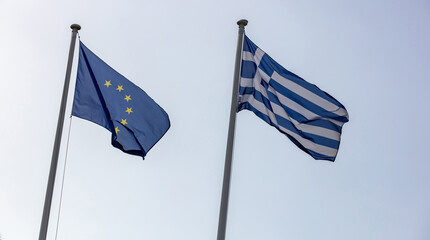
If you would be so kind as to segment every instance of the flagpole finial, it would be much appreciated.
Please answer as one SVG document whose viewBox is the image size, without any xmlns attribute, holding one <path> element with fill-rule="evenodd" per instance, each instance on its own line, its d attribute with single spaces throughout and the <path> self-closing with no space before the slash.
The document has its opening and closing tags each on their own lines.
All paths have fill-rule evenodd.
<svg viewBox="0 0 430 240">
<path fill-rule="evenodd" d="M 244 27 L 248 24 L 248 20 L 244 19 L 242 19 L 237 22 L 237 23 L 239 26 L 240 27 Z"/>
<path fill-rule="evenodd" d="M 74 31 L 77 31 L 81 29 L 81 26 L 78 24 L 73 24 L 69 27 Z"/>
</svg>

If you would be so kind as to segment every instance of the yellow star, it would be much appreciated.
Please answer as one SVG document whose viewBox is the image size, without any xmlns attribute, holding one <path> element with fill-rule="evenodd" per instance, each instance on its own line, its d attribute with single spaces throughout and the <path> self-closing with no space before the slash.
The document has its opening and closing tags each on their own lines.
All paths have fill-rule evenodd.
<svg viewBox="0 0 430 240">
<path fill-rule="evenodd" d="M 109 83 L 112 81 L 104 81 L 107 83 L 103 84 L 108 87 L 113 84 Z"/>
<path fill-rule="evenodd" d="M 123 85 L 120 86 L 119 84 L 118 87 L 116 90 L 118 90 L 120 93 L 123 89 L 124 91 L 123 86 Z"/>
<path fill-rule="evenodd" d="M 126 124 L 127 124 L 126 120 L 128 119 L 121 119 L 121 124 L 125 125 Z"/>
<path fill-rule="evenodd" d="M 121 130 L 119 130 L 118 127 L 115 128 L 115 133 L 117 133 Z"/>
<path fill-rule="evenodd" d="M 128 102 L 130 99 L 131 101 L 131 95 L 124 95 L 127 96 L 123 99 L 126 100 Z"/>
<path fill-rule="evenodd" d="M 128 106 L 126 112 L 129 114 L 133 112 L 131 106 L 129 109 Z"/>
</svg>

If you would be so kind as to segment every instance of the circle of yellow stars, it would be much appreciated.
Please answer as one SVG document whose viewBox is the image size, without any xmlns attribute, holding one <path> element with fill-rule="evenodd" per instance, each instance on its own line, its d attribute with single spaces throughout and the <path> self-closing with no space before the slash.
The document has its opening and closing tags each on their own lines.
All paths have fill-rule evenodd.
<svg viewBox="0 0 430 240">
<path fill-rule="evenodd" d="M 117 86 L 116 90 L 120 93 L 122 91 L 124 91 L 123 85 L 117 85 Z M 132 112 L 133 114 L 132 108 L 133 107 L 126 107 L 125 113 L 126 112 L 127 112 L 129 116 Z M 125 95 L 125 98 L 123 100 L 127 101 L 127 103 L 132 100 L 131 95 Z M 105 80 L 105 82 L 104 87 L 105 85 L 108 89 L 112 84 L 111 81 L 109 81 Z M 121 121 L 120 123 L 125 126 L 127 123 L 127 118 L 123 119 L 121 117 Z M 120 131 L 118 127 L 119 126 L 115 127 L 115 133 L 118 133 Z"/>
</svg>

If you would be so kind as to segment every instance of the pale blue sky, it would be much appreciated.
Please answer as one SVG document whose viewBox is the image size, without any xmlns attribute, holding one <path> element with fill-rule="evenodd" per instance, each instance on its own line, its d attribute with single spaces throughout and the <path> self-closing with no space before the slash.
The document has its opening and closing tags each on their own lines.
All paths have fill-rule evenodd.
<svg viewBox="0 0 430 240">
<path fill-rule="evenodd" d="M 2 240 L 36 239 L 38 235 L 66 66 L 72 23 L 79 23 L 81 40 L 94 52 L 111 66 L 143 89 L 168 112 L 172 126 L 165 136 L 149 153 L 144 161 L 139 157 L 127 155 L 110 145 L 110 133 L 98 125 L 76 118 L 72 119 L 60 220 L 57 240 L 138 239 L 162 240 L 181 239 L 211 240 L 216 238 L 237 36 L 237 20 L 245 18 L 249 21 L 246 32 L 250 39 L 284 67 L 323 89 L 344 104 L 350 115 L 350 122 L 344 125 L 341 145 L 336 162 L 316 161 L 300 150 L 284 136 L 251 113 L 246 111 L 238 113 L 227 234 L 227 240 L 293 239 L 304 240 L 363 240 L 396 239 L 430 240 L 430 160 L 428 156 L 430 69 L 430 4 L 429 0 L 399 1 L 213 1 L 109 1 L 42 1 L 0 0 L 0 81 L 2 88 L 0 96 L 0 233 Z M 48 239 L 54 239 L 69 122 L 67 116 Z M 67 112 L 69 116 L 78 63 L 76 50 Z"/>
</svg>

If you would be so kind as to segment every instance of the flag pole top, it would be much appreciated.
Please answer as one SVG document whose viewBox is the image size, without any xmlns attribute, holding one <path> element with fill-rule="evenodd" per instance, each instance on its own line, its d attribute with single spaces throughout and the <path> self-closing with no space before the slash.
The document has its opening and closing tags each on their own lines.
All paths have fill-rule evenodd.
<svg viewBox="0 0 430 240">
<path fill-rule="evenodd" d="M 81 29 L 81 26 L 78 24 L 73 24 L 69 27 L 74 31 L 77 31 Z"/>
<path fill-rule="evenodd" d="M 244 19 L 242 19 L 237 22 L 237 23 L 239 26 L 239 28 L 243 28 L 248 24 L 248 20 Z"/>
</svg>

